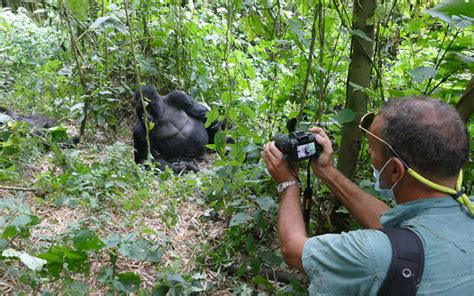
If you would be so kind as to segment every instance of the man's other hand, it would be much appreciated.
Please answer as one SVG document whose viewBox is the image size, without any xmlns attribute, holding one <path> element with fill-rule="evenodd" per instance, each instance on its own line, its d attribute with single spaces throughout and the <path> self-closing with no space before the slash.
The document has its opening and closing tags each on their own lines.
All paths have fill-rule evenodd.
<svg viewBox="0 0 474 296">
<path fill-rule="evenodd" d="M 325 131 L 319 127 L 313 127 L 308 130 L 315 135 L 316 142 L 322 146 L 323 150 L 321 154 L 318 159 L 313 159 L 311 165 L 314 171 L 318 176 L 318 172 L 328 168 L 332 167 L 332 158 L 333 152 L 332 143 Z"/>
</svg>

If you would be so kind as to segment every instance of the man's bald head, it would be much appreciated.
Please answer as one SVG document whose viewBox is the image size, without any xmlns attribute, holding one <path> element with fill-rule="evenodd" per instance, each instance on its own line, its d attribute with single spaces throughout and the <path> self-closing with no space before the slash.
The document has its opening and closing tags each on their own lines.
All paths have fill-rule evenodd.
<svg viewBox="0 0 474 296">
<path fill-rule="evenodd" d="M 466 162 L 469 154 L 469 137 L 467 129 L 455 108 L 443 102 L 426 97 L 420 96 L 391 100 L 384 103 L 380 110 L 380 114 L 384 121 L 380 134 L 381 138 L 387 141 L 408 165 L 426 177 L 447 178 L 455 176 Z M 385 152 L 387 156 L 391 153 L 387 148 Z"/>
</svg>

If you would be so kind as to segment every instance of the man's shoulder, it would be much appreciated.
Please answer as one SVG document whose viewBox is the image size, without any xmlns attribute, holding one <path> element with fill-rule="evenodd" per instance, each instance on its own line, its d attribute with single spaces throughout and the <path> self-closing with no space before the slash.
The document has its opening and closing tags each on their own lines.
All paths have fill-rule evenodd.
<svg viewBox="0 0 474 296">
<path fill-rule="evenodd" d="M 352 253 L 360 255 L 366 255 L 367 253 L 378 252 L 381 248 L 384 252 L 390 244 L 388 237 L 381 231 L 374 229 L 366 229 L 362 230 L 356 230 L 347 232 L 343 232 L 339 234 L 325 234 L 312 237 L 305 242 L 305 249 L 316 251 L 328 249 L 336 251 L 339 249 Z M 390 248 L 387 253 L 390 254 Z"/>
<path fill-rule="evenodd" d="M 346 268 L 348 263 L 355 265 L 356 268 L 368 268 L 367 264 L 375 262 L 378 267 L 385 266 L 388 268 L 391 258 L 391 245 L 387 235 L 376 229 L 368 229 L 366 230 L 356 230 L 347 232 L 343 232 L 339 234 L 325 234 L 312 237 L 306 241 L 303 252 L 303 263 L 311 261 L 317 265 L 326 260 L 334 260 L 334 262 L 341 264 L 341 268 Z"/>
<path fill-rule="evenodd" d="M 378 289 L 385 278 L 391 259 L 392 253 L 390 241 L 386 235 L 380 231 L 373 229 L 371 230 L 358 230 L 336 234 L 326 234 L 313 237 L 307 240 L 304 247 L 302 259 L 304 268 L 311 282 L 316 281 L 321 283 L 325 283 L 330 287 L 343 287 L 354 288 L 354 283 L 359 283 L 357 287 L 370 294 Z"/>
</svg>

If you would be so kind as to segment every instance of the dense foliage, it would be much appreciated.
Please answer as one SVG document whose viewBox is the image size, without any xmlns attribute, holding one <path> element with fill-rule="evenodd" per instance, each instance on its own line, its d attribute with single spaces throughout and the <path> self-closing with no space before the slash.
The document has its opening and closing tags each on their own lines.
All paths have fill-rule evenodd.
<svg viewBox="0 0 474 296">
<path fill-rule="evenodd" d="M 49 293 L 63 291 L 80 295 L 98 291 L 148 293 L 181 295 L 195 292 L 212 293 L 218 292 L 250 295 L 255 292 L 275 294 L 304 294 L 306 282 L 287 270 L 278 248 L 275 229 L 277 208 L 276 191 L 260 160 L 260 147 L 276 133 L 284 133 L 287 119 L 300 117 L 300 129 L 317 123 L 328 130 L 337 148 L 341 140 L 341 127 L 358 116 L 346 106 L 347 71 L 351 60 L 351 37 L 368 38 L 363 31 L 351 29 L 353 1 L 186 1 L 154 0 L 126 1 L 65 0 L 61 1 L 34 1 L 24 9 L 19 1 L 3 1 L 11 6 L 0 11 L 0 104 L 21 113 L 41 113 L 59 119 L 62 125 L 49 133 L 46 140 L 30 134 L 26 124 L 11 121 L 0 126 L 0 233 L 0 285 L 4 288 L 13 286 L 25 293 Z M 370 21 L 375 27 L 371 87 L 352 86 L 368 95 L 367 109 L 376 109 L 386 98 L 426 94 L 456 105 L 468 86 L 474 69 L 472 44 L 474 11 L 471 3 L 451 0 L 439 6 L 436 0 L 417 5 L 402 1 L 381 1 Z M 177 176 L 167 170 L 159 175 L 134 164 L 131 142 L 131 127 L 135 119 L 132 103 L 133 91 L 139 84 L 155 84 L 162 94 L 179 88 L 210 107 L 208 122 L 226 119 L 226 130 L 218 134 L 200 173 Z M 312 179 L 315 195 L 310 233 L 335 230 L 331 216 L 335 206 L 327 188 Z M 170 235 L 183 223 L 181 215 L 185 207 L 197 212 L 201 229 L 188 230 L 196 235 L 191 251 L 182 256 Z M 369 158 L 362 144 L 355 180 L 373 194 Z M 76 149 L 58 150 L 57 140 L 66 132 L 81 135 L 81 143 Z M 472 194 L 474 166 L 470 161 L 465 170 L 466 191 Z M 287 278 L 285 284 L 270 280 L 261 273 L 270 268 Z M 359 227 L 351 220 L 346 220 L 346 229 Z M 215 227 L 223 228 L 217 236 L 211 233 Z M 226 143 L 227 135 L 235 139 L 235 143 Z M 131 268 L 139 263 L 146 271 Z M 472 137 L 474 133 L 472 121 L 469 126 Z"/>
</svg>

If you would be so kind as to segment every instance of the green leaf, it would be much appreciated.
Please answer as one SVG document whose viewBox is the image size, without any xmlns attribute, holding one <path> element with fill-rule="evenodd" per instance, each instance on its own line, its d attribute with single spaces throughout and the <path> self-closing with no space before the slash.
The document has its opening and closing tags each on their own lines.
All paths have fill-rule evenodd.
<svg viewBox="0 0 474 296">
<path fill-rule="evenodd" d="M 2 237 L 7 240 L 12 238 L 16 236 L 19 232 L 15 226 L 10 225 L 6 227 L 5 228 L 2 234 Z"/>
<path fill-rule="evenodd" d="M 427 10 L 427 13 L 434 17 L 440 18 L 440 19 L 457 27 L 462 28 L 466 28 L 472 26 L 474 23 L 474 5 L 472 0 L 465 1 L 461 0 L 444 0 L 444 1 L 431 10 Z"/>
<path fill-rule="evenodd" d="M 472 18 L 474 18 L 474 3 L 470 0 L 443 0 L 442 2 L 432 9 L 432 10 L 443 13 L 450 16 L 456 15 L 457 16 L 466 16 Z"/>
<path fill-rule="evenodd" d="M 357 90 L 362 92 L 372 98 L 377 98 L 377 94 L 373 91 L 370 89 L 357 84 L 352 82 L 349 82 L 349 85 L 353 87 L 355 92 L 355 90 Z"/>
<path fill-rule="evenodd" d="M 259 285 L 263 286 L 271 291 L 274 291 L 275 289 L 276 288 L 272 286 L 274 285 L 266 279 L 259 275 L 258 275 L 253 278 L 252 282 L 258 285 Z"/>
<path fill-rule="evenodd" d="M 260 207 L 262 209 L 266 212 L 268 212 L 271 210 L 275 209 L 277 206 L 277 205 L 273 199 L 269 196 L 260 196 L 262 197 L 258 197 L 256 201 L 257 203 Z"/>
<path fill-rule="evenodd" d="M 185 285 L 187 283 L 185 279 L 179 273 L 175 273 L 171 274 L 172 273 L 168 273 L 166 274 L 166 278 L 169 282 L 173 282 L 181 284 L 181 285 Z"/>
<path fill-rule="evenodd" d="M 14 257 L 20 259 L 22 263 L 24 263 L 29 269 L 33 271 L 37 271 L 41 270 L 44 265 L 47 264 L 47 261 L 43 259 L 32 256 L 24 252 L 17 251 L 13 249 L 7 249 L 2 252 L 2 256 L 7 257 Z"/>
<path fill-rule="evenodd" d="M 119 233 L 112 233 L 105 241 L 107 247 L 112 248 L 117 246 L 121 242 L 121 238 Z"/>
<path fill-rule="evenodd" d="M 66 292 L 65 294 L 73 296 L 79 296 L 88 295 L 89 293 L 89 288 L 87 282 L 79 281 L 76 280 L 68 283 L 66 288 Z"/>
<path fill-rule="evenodd" d="M 303 30 L 301 22 L 293 19 L 291 19 L 290 22 L 290 31 L 296 35 L 300 40 L 304 38 L 304 30 Z"/>
<path fill-rule="evenodd" d="M 57 126 L 49 129 L 49 134 L 53 143 L 60 143 L 66 141 L 67 141 L 68 137 L 66 128 L 61 126 Z"/>
<path fill-rule="evenodd" d="M 136 274 L 132 272 L 124 272 L 117 275 L 118 283 L 119 281 L 120 285 L 113 285 L 121 292 L 133 292 L 139 289 L 141 282 L 141 278 Z"/>
<path fill-rule="evenodd" d="M 233 216 L 230 221 L 229 224 L 230 227 L 235 226 L 241 225 L 242 224 L 247 223 L 248 219 L 249 221 L 251 217 L 250 216 L 247 212 L 241 212 L 234 215 Z"/>
<path fill-rule="evenodd" d="M 352 122 L 355 118 L 355 112 L 350 109 L 343 109 L 333 116 L 332 117 L 335 121 L 342 125 L 342 124 Z"/>
<path fill-rule="evenodd" d="M 0 251 L 4 250 L 8 245 L 8 241 L 4 240 L 5 239 L 0 239 Z"/>
<path fill-rule="evenodd" d="M 207 117 L 205 125 L 206 128 L 210 126 L 210 124 L 216 120 L 219 115 L 218 109 L 216 108 L 217 109 L 212 109 L 211 111 L 207 113 L 206 117 Z"/>
<path fill-rule="evenodd" d="M 134 238 L 130 239 L 124 239 L 121 244 L 119 248 L 119 252 L 123 255 L 129 257 L 133 259 L 146 261 L 153 262 L 159 262 L 164 252 L 159 245 L 154 245 L 144 239 L 139 239 Z"/>
<path fill-rule="evenodd" d="M 21 227 L 27 226 L 28 224 L 32 222 L 32 220 L 30 216 L 28 215 L 21 215 L 17 217 L 16 217 L 12 223 L 11 224 L 11 225 Z"/>
<path fill-rule="evenodd" d="M 470 64 L 474 63 L 474 57 L 468 56 L 458 52 L 455 52 L 452 54 L 456 55 L 459 60 L 467 64 Z"/>
<path fill-rule="evenodd" d="M 103 26 L 110 18 L 111 20 L 111 16 L 103 16 L 98 18 L 89 26 L 89 30 L 94 30 L 98 28 Z"/>
<path fill-rule="evenodd" d="M 44 259 L 48 262 L 46 266 L 49 274 L 53 277 L 57 278 L 65 265 L 68 269 L 72 271 L 86 274 L 89 272 L 90 264 L 89 264 L 86 252 L 74 250 L 67 246 L 53 246 L 45 253 L 39 254 L 38 257 Z"/>
<path fill-rule="evenodd" d="M 149 121 L 151 122 L 148 122 L 149 131 L 153 130 L 155 126 L 155 123 L 153 121 Z"/>
<path fill-rule="evenodd" d="M 426 80 L 426 79 L 435 77 L 437 73 L 437 71 L 432 67 L 426 67 L 422 66 L 414 69 L 415 70 L 409 71 L 412 75 L 413 81 L 417 83 L 421 83 Z"/>
<path fill-rule="evenodd" d="M 226 135 L 224 131 L 220 130 L 218 130 L 214 137 L 214 144 L 217 151 L 220 155 L 223 155 L 225 152 L 225 147 Z"/>
<path fill-rule="evenodd" d="M 96 233 L 88 229 L 84 229 L 79 231 L 77 235 L 73 237 L 73 243 L 75 248 L 81 250 L 87 251 L 88 250 L 93 250 L 97 251 L 103 248 L 106 245 L 97 237 Z"/>
<path fill-rule="evenodd" d="M 240 104 L 238 107 L 240 111 L 250 119 L 254 119 L 255 118 L 255 114 L 253 110 L 247 105 Z"/>
<path fill-rule="evenodd" d="M 359 29 L 355 29 L 357 30 L 350 30 L 350 32 L 351 34 L 359 37 L 363 39 L 371 42 L 372 40 L 373 39 L 369 38 L 365 32 Z"/>
</svg>

